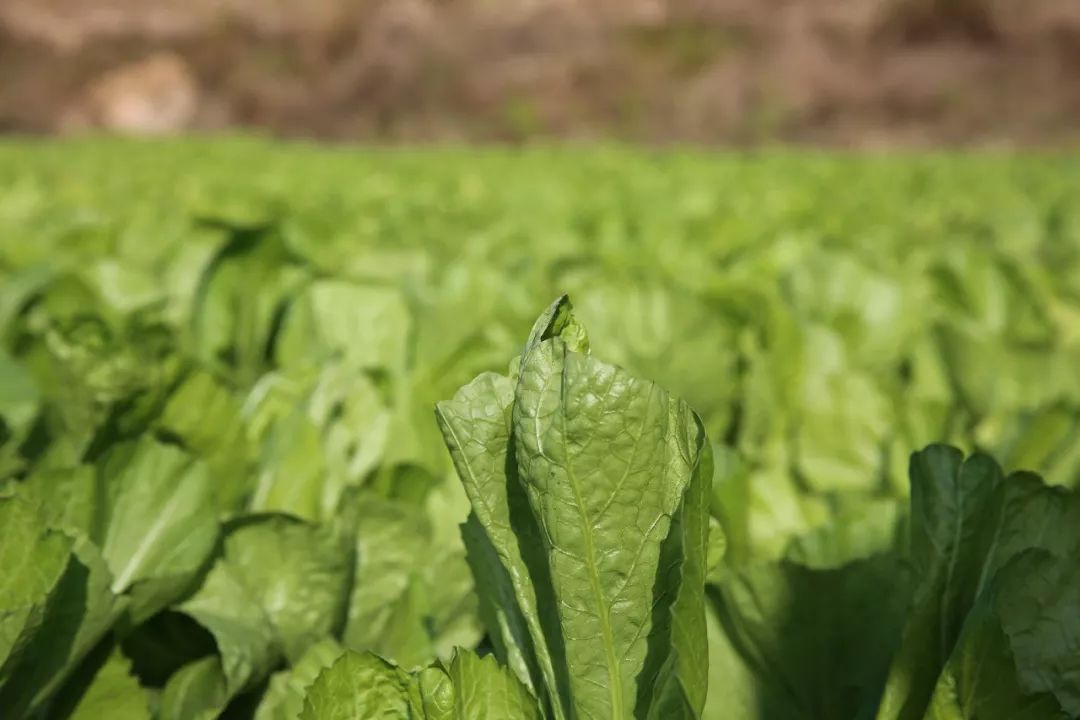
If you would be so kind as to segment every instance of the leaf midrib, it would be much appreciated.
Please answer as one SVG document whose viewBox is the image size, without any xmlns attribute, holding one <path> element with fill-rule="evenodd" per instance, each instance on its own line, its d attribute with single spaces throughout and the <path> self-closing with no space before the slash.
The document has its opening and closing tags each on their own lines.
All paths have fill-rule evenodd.
<svg viewBox="0 0 1080 720">
<path fill-rule="evenodd" d="M 143 536 L 141 541 L 117 576 L 112 585 L 112 591 L 118 594 L 126 590 L 129 584 L 158 539 L 165 531 L 180 500 L 181 493 L 177 492 L 173 494 L 160 511 L 157 518 Z"/>
<path fill-rule="evenodd" d="M 483 505 L 489 517 L 489 521 L 494 522 L 495 514 L 486 496 L 481 490 L 481 483 L 469 457 L 465 451 L 454 425 L 440 405 L 435 406 L 443 420 L 442 425 L 450 432 L 471 482 L 475 489 L 479 504 Z M 558 691 L 547 645 L 534 649 L 534 656 L 540 665 L 544 681 L 549 685 L 548 690 L 556 720 L 562 720 L 563 716 L 562 706 L 558 696 Z M 543 633 L 539 623 L 539 603 L 534 603 L 533 613 L 521 612 L 527 631 L 533 635 L 534 644 L 540 645 L 543 640 Z M 514 573 L 509 573 L 512 587 L 516 602 L 521 602 L 518 595 L 526 589 Z M 516 548 L 517 560 L 524 566 L 524 561 L 519 547 Z M 519 541 L 517 535 L 511 528 L 510 535 L 514 545 Z M 508 442 L 512 435 L 512 430 L 508 429 Z M 484 527 L 484 533 L 488 535 L 488 529 Z M 500 550 L 496 547 L 496 553 L 500 555 Z"/>
<path fill-rule="evenodd" d="M 583 528 L 587 566 L 590 584 L 598 609 L 608 666 L 609 684 L 612 713 L 612 718 L 619 719 L 624 718 L 622 683 L 615 651 L 609 613 L 601 587 L 595 556 L 592 525 L 584 505 L 579 483 L 570 460 L 565 408 L 566 390 L 566 370 L 567 350 L 564 344 L 562 348 L 563 360 L 560 376 L 560 393 L 562 401 L 559 413 L 562 432 L 563 451 L 566 459 L 564 466 Z M 537 417 L 537 429 L 539 432 L 539 422 Z"/>
<path fill-rule="evenodd" d="M 950 602 L 950 594 L 956 566 L 958 562 L 964 522 L 965 495 L 961 486 L 963 478 L 963 466 L 961 466 L 953 485 L 957 510 L 957 517 L 947 569 L 944 591 L 941 598 L 939 611 L 941 616 L 939 627 L 940 661 L 943 667 L 951 652 L 946 634 L 950 624 L 948 613 Z"/>
</svg>

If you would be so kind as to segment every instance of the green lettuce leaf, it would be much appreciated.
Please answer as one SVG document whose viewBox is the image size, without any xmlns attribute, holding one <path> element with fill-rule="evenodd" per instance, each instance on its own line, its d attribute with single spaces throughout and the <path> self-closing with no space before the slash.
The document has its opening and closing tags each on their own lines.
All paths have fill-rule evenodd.
<svg viewBox="0 0 1080 720">
<path fill-rule="evenodd" d="M 664 712 L 690 717 L 699 715 L 705 698 L 706 666 L 703 588 L 708 540 L 707 493 L 711 469 L 702 424 L 688 407 L 662 389 L 584 354 L 589 343 L 566 298 L 560 298 L 538 319 L 516 368 L 516 380 L 483 375 L 437 409 L 440 425 L 473 507 L 474 519 L 464 532 L 473 564 L 491 578 L 494 599 L 482 603 L 496 647 L 525 684 L 541 691 L 545 708 L 555 716 L 618 717 Z"/>
<path fill-rule="evenodd" d="M 224 540 L 224 551 L 197 592 L 178 608 L 208 630 L 217 644 L 218 656 L 200 660 L 174 675 L 169 682 L 178 706 L 199 705 L 199 711 L 222 708 L 224 703 L 263 680 L 284 661 L 299 661 L 310 646 L 340 631 L 345 617 L 348 584 L 351 578 L 351 554 L 334 532 L 287 517 L 270 515 L 245 517 L 231 522 Z"/>
<path fill-rule="evenodd" d="M 25 461 L 18 452 L 19 445 L 25 440 L 40 409 L 41 395 L 30 373 L 24 368 L 0 346 L 0 481 L 14 475 L 23 468 Z"/>
<path fill-rule="evenodd" d="M 105 663 L 97 672 L 74 708 L 67 717 L 71 720 L 98 720 L 103 717 L 118 720 L 151 720 L 147 695 L 130 672 L 130 662 L 118 651 L 114 650 L 108 657 Z"/>
<path fill-rule="evenodd" d="M 994 606 L 1015 659 L 1018 684 L 1028 694 L 1053 696 L 1067 716 L 1080 716 L 1080 657 L 1076 650 L 1080 641 L 1080 618 L 1076 615 L 1080 603 L 1080 569 L 1075 561 L 1075 554 L 1060 556 L 1042 549 L 1024 551 L 1008 564 L 997 579 L 998 586 L 993 595 Z"/>
<path fill-rule="evenodd" d="M 354 720 L 358 718 L 382 718 L 386 720 L 411 720 L 412 710 L 420 702 L 413 687 L 413 680 L 407 672 L 370 653 L 362 654 L 349 651 L 343 655 L 328 668 L 321 672 L 306 694 L 300 720 Z"/>
<path fill-rule="evenodd" d="M 346 652 L 338 642 L 332 639 L 326 639 L 311 646 L 291 668 L 276 673 L 270 677 L 268 687 L 255 712 L 254 720 L 295 720 L 303 710 L 304 700 L 308 688 L 318 677 L 322 671 L 330 667 Z"/>
<path fill-rule="evenodd" d="M 1030 563 L 1022 558 L 1032 549 L 1045 552 L 1053 569 L 1070 562 L 1080 544 L 1080 503 L 1071 492 L 1045 485 L 1040 478 L 1029 473 L 1015 473 L 1006 477 L 994 461 L 980 454 L 964 459 L 959 451 L 945 446 L 932 446 L 911 456 L 911 559 L 917 582 L 915 600 L 901 646 L 894 658 L 877 717 L 881 720 L 923 718 L 944 672 L 954 655 L 966 652 L 959 641 L 974 609 L 990 598 L 1002 582 L 1007 590 L 1007 576 L 998 577 L 1004 568 Z M 1068 668 L 1059 666 L 1049 670 L 1033 656 L 1020 655 L 1024 638 L 1038 637 L 1042 611 L 1061 612 L 1059 605 L 1036 602 L 1036 594 L 1028 598 L 1034 605 L 1015 603 L 1011 608 L 995 607 L 1002 627 L 1006 628 L 1022 690 L 1028 692 L 1058 689 L 1063 707 L 1068 708 L 1069 687 L 1076 682 Z M 966 708 L 978 700 L 966 699 L 962 704 Z M 1042 582 L 1062 582 L 1049 575 Z M 1038 582 L 1029 591 L 1039 593 Z M 1067 584 L 1056 590 L 1066 592 Z"/>
<path fill-rule="evenodd" d="M 39 631 L 45 618 L 48 603 L 71 562 L 72 540 L 59 532 L 49 528 L 42 520 L 33 504 L 21 499 L 0 495 L 0 538 L 4 539 L 0 547 L 0 567 L 5 568 L 0 580 L 0 689 L 4 685 L 25 647 Z"/>
<path fill-rule="evenodd" d="M 500 666 L 492 656 L 480 657 L 470 651 L 457 651 L 449 662 L 423 671 L 417 676 L 419 693 L 426 720 L 470 720 L 474 718 L 520 718 L 524 720 L 541 720 L 535 699 L 505 667 Z"/>
<path fill-rule="evenodd" d="M 239 398 L 208 372 L 197 370 L 187 376 L 171 395 L 154 424 L 155 430 L 167 437 L 181 441 L 185 447 L 203 459 L 213 482 L 213 494 L 221 513 L 234 512 L 249 491 L 251 457 L 252 453 L 248 443 Z"/>
<path fill-rule="evenodd" d="M 535 700 L 508 670 L 497 663 L 492 656 L 480 657 L 471 652 L 460 650 L 449 660 L 411 674 L 371 654 L 346 653 L 320 674 L 308 691 L 299 720 L 354 720 L 358 718 L 379 718 L 409 720 L 474 720 L 479 718 L 537 720 L 541 718 Z"/>
<path fill-rule="evenodd" d="M 245 518 L 232 522 L 224 541 L 224 554 L 210 573 L 223 579 L 220 586 L 226 594 L 236 593 L 262 611 L 272 629 L 275 640 L 286 657 L 298 659 L 311 644 L 339 629 L 344 619 L 346 590 L 350 576 L 350 554 L 337 536 L 328 530 L 282 516 L 269 515 Z M 206 591 L 211 582 L 209 577 L 202 589 L 181 607 L 189 614 L 200 616 L 204 607 L 215 604 Z"/>
<path fill-rule="evenodd" d="M 31 636 L 23 640 L 17 664 L 3 669 L 5 677 L 0 685 L 0 705 L 17 717 L 23 712 L 40 709 L 124 614 L 128 599 L 114 595 L 111 589 L 113 578 L 97 547 L 84 538 L 72 537 L 71 541 L 71 555 L 59 580 L 50 594 L 40 622 Z"/>
<path fill-rule="evenodd" d="M 720 641 L 725 664 L 734 671 L 713 678 L 709 691 L 719 697 L 753 698 L 754 709 L 743 715 L 723 715 L 721 703 L 710 717 L 733 717 L 791 719 L 865 718 L 874 711 L 893 654 L 899 644 L 910 599 L 909 575 L 901 561 L 891 555 L 881 555 L 832 568 L 810 568 L 788 561 L 750 565 L 726 570 L 721 581 L 710 589 L 724 639 Z"/>
<path fill-rule="evenodd" d="M 456 645 L 473 646 L 479 638 L 475 620 L 475 599 L 472 580 L 460 548 L 437 541 L 430 521 L 424 510 L 409 503 L 385 499 L 366 491 L 348 498 L 349 523 L 355 526 L 356 558 L 347 619 L 341 640 L 345 647 L 357 651 L 370 650 L 407 669 L 424 666 L 439 658 L 447 659 Z"/>
<path fill-rule="evenodd" d="M 161 720 L 211 720 L 219 716 L 230 698 L 228 681 L 220 658 L 211 656 L 189 663 L 171 675 L 162 692 L 158 714 Z"/>
<path fill-rule="evenodd" d="M 106 499 L 96 512 L 96 521 L 90 537 L 100 544 L 103 556 L 113 575 L 112 593 L 131 595 L 130 611 L 134 623 L 146 618 L 180 598 L 210 559 L 219 535 L 212 481 L 205 464 L 180 449 L 146 439 L 130 446 L 118 446 L 100 462 L 98 488 Z"/>
<path fill-rule="evenodd" d="M 483 374 L 456 394 L 453 400 L 437 405 L 437 415 L 459 474 L 474 509 L 462 532 L 477 585 L 488 590 L 481 594 L 481 608 L 501 659 L 512 667 L 526 686 L 544 694 L 546 703 L 557 718 L 568 712 L 568 670 L 560 658 L 565 654 L 547 561 L 544 555 L 539 526 L 530 509 L 523 485 L 518 480 L 516 463 L 512 463 L 511 416 L 514 389 L 510 379 L 493 374 Z"/>
<path fill-rule="evenodd" d="M 982 602 L 970 614 L 953 653 L 950 657 L 936 683 L 925 716 L 926 720 L 1061 720 L 1068 717 L 1051 694 L 1024 691 L 1018 676 L 1017 660 L 1000 620 L 987 602 Z"/>
</svg>

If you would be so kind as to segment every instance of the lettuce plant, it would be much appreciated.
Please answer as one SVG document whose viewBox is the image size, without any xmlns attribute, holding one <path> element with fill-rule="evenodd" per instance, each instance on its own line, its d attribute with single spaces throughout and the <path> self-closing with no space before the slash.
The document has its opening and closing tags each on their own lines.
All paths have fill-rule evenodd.
<svg viewBox="0 0 1080 720">
<path fill-rule="evenodd" d="M 683 402 L 656 385 L 590 356 L 586 333 L 563 296 L 539 318 L 508 376 L 484 373 L 437 407 L 438 421 L 473 509 L 462 531 L 494 657 L 481 658 L 462 650 L 451 661 L 411 674 L 371 656 L 347 654 L 317 680 L 307 697 L 304 718 L 409 717 L 442 718 L 698 718 L 705 702 L 708 673 L 704 585 L 709 528 L 707 501 L 712 472 L 710 448 L 698 416 Z"/>
<path fill-rule="evenodd" d="M 738 507 L 717 507 L 720 522 L 711 526 L 706 506 L 713 478 L 713 456 L 696 414 L 666 391 L 590 356 L 586 334 L 564 296 L 539 318 L 507 377 L 485 372 L 437 408 L 438 421 L 473 509 L 462 529 L 491 653 L 459 650 L 450 660 L 409 672 L 372 654 L 345 653 L 310 685 L 301 716 L 304 720 L 368 718 L 540 718 L 601 720 L 683 718 L 798 720 L 1047 720 L 1080 716 L 1080 577 L 1075 560 L 1080 549 L 1080 500 L 1030 473 L 1005 474 L 990 457 L 935 444 L 910 456 L 910 510 L 904 517 L 875 505 L 801 539 L 777 562 L 740 554 Z"/>
<path fill-rule="evenodd" d="M 1004 473 L 996 462 L 981 453 L 966 458 L 954 447 L 932 445 L 910 456 L 911 497 L 905 532 L 894 546 L 864 534 L 862 543 L 850 539 L 851 528 L 829 527 L 780 562 L 739 561 L 730 556 L 712 577 L 709 592 L 719 622 L 712 638 L 717 669 L 710 686 L 712 717 L 831 720 L 837 718 L 888 720 L 1047 720 L 1080 716 L 1080 574 L 1076 560 L 1080 547 L 1080 501 L 1073 492 L 1047 485 L 1031 472 Z"/>
<path fill-rule="evenodd" d="M 56 440 L 0 493 L 0 716 L 38 720 L 214 720 L 363 720 L 374 717 L 425 720 L 1055 720 L 1080 716 L 1080 498 L 1027 472 L 1006 473 L 988 456 L 933 444 L 909 457 L 910 501 L 836 499 L 835 519 L 795 538 L 777 558 L 754 544 L 744 481 L 725 446 L 711 446 L 696 413 L 659 386 L 591 356 L 587 334 L 563 296 L 542 314 L 506 375 L 484 372 L 438 406 L 431 431 L 441 431 L 470 510 L 460 509 L 422 473 L 396 472 L 383 487 L 330 482 L 289 502 L 287 479 L 311 470 L 289 453 L 246 487 L 226 446 L 296 409 L 274 384 L 238 417 L 211 376 L 196 371 L 146 405 L 125 405 L 124 422 L 80 437 L 77 448 Z M 330 366 L 305 412 L 342 423 L 350 410 L 338 401 L 356 390 Z M 318 443 L 286 422 L 268 443 Z M 352 430 L 328 432 L 337 442 Z"/>
</svg>

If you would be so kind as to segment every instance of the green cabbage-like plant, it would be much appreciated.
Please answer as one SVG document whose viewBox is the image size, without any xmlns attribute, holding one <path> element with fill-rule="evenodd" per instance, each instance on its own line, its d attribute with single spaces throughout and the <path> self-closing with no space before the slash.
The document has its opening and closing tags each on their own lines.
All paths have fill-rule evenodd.
<svg viewBox="0 0 1080 720">
<path fill-rule="evenodd" d="M 536 321 L 524 349 L 506 376 L 485 372 L 437 407 L 438 421 L 473 509 L 462 529 L 492 652 L 483 658 L 463 649 L 449 661 L 410 674 L 371 655 L 345 654 L 316 680 L 306 698 L 302 718 L 528 718 L 579 719 L 700 717 L 706 696 L 708 671 L 704 588 L 709 531 L 707 501 L 712 472 L 709 445 L 697 414 L 662 388 L 591 356 L 584 327 L 573 316 L 568 298 L 561 297 Z"/>
</svg>

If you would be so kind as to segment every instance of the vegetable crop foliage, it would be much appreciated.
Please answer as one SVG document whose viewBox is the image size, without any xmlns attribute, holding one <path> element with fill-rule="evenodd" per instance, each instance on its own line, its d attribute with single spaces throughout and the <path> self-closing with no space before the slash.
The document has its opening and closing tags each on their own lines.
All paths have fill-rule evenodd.
<svg viewBox="0 0 1080 720">
<path fill-rule="evenodd" d="M 1080 716 L 1076 486 L 1080 478 L 1080 215 L 1071 199 L 1079 165 L 1055 158 L 927 156 L 878 160 L 779 153 L 748 157 L 625 151 L 332 151 L 237 142 L 0 144 L 0 717 L 37 720 L 384 718 L 845 720 L 1070 718 Z"/>
</svg>

